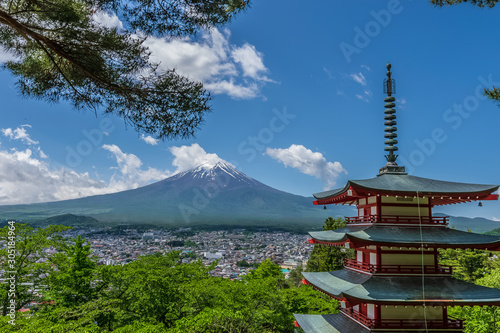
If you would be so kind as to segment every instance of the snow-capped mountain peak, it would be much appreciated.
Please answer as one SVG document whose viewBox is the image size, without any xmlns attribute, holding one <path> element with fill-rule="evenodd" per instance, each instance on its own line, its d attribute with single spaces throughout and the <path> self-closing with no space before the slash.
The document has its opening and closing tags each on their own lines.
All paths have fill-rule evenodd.
<svg viewBox="0 0 500 333">
<path fill-rule="evenodd" d="M 187 171 L 183 174 L 189 174 L 192 178 L 197 179 L 212 179 L 224 177 L 229 177 L 238 181 L 251 182 L 256 182 L 256 181 L 236 169 L 235 166 L 223 160 L 220 160 L 215 163 L 204 163 L 193 169 Z"/>
</svg>

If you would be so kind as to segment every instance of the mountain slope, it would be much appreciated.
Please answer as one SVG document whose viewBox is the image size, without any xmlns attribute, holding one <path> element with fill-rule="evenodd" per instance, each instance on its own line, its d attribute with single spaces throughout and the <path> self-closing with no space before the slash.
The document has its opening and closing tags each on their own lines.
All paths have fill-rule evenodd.
<svg viewBox="0 0 500 333">
<path fill-rule="evenodd" d="M 500 227 L 500 222 L 494 221 L 484 218 L 480 217 L 472 218 L 464 217 L 450 216 L 449 223 L 449 228 L 454 227 L 455 229 L 465 231 L 470 230 L 476 233 L 483 233 L 488 232 Z M 433 214 L 439 216 L 444 216 L 444 214 Z"/>
<path fill-rule="evenodd" d="M 50 203 L 9 206 L 0 206 L 0 217 L 9 219 L 18 218 L 26 220 L 38 220 L 55 215 L 68 214 L 87 215 L 106 222 L 187 224 L 191 223 L 256 224 L 264 225 L 272 223 L 288 224 L 286 223 L 321 225 L 327 216 L 353 215 L 354 209 L 346 207 L 334 207 L 326 211 L 319 207 L 312 205 L 313 198 L 307 198 L 277 190 L 249 177 L 226 162 L 221 161 L 214 165 L 206 164 L 144 187 L 116 193 Z"/>
</svg>

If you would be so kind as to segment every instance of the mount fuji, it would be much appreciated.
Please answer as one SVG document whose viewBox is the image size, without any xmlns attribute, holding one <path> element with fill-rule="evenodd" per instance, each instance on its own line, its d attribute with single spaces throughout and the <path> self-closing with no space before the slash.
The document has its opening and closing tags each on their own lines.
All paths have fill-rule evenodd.
<svg viewBox="0 0 500 333">
<path fill-rule="evenodd" d="M 19 219 L 29 222 L 63 214 L 87 215 L 103 222 L 134 223 L 158 223 L 172 225 L 218 224 L 227 225 L 264 225 L 272 226 L 293 224 L 308 225 L 322 225 L 326 217 L 331 216 L 351 215 L 355 212 L 350 207 L 337 207 L 327 210 L 312 204 L 313 198 L 295 195 L 272 188 L 246 175 L 227 162 L 220 160 L 215 163 L 205 163 L 195 168 L 143 187 L 111 194 L 93 196 L 56 202 L 22 205 L 0 206 L 0 218 L 11 219 Z"/>
</svg>

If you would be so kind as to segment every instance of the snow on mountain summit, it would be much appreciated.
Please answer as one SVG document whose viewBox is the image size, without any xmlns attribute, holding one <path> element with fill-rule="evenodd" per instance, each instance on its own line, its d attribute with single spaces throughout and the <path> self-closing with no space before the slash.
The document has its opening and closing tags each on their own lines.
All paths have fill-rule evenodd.
<svg viewBox="0 0 500 333">
<path fill-rule="evenodd" d="M 193 169 L 186 171 L 185 174 L 191 174 L 193 178 L 212 178 L 224 176 L 229 176 L 235 179 L 254 180 L 243 173 L 239 171 L 231 164 L 223 160 L 221 160 L 214 164 L 210 163 L 204 163 Z"/>
<path fill-rule="evenodd" d="M 232 164 L 219 158 L 216 162 L 212 161 L 205 162 L 194 168 L 177 174 L 167 179 L 169 181 L 181 182 L 189 185 L 190 186 L 202 187 L 211 182 L 213 182 L 221 189 L 225 189 L 244 186 L 244 187 L 257 188 L 255 187 L 271 189 L 267 186 L 241 172 Z"/>
</svg>

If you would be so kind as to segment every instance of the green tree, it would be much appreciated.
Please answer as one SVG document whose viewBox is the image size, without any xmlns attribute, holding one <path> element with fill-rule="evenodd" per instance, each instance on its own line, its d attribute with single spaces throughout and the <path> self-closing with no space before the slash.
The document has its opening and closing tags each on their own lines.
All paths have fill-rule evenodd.
<svg viewBox="0 0 500 333">
<path fill-rule="evenodd" d="M 487 7 L 492 8 L 497 4 L 498 0 L 431 0 L 431 3 L 437 6 L 443 7 L 444 6 L 449 6 L 456 5 L 464 3 L 469 3 L 476 6 L 481 7 Z"/>
<path fill-rule="evenodd" d="M 85 244 L 85 240 L 79 236 L 73 240 L 74 244 L 61 246 L 61 251 L 50 258 L 50 262 L 55 266 L 56 270 L 52 271 L 48 279 L 49 289 L 48 296 L 59 304 L 66 307 L 72 307 L 86 303 L 96 298 L 98 293 L 103 286 L 102 281 L 97 283 L 96 261 L 91 257 L 91 252 L 90 244 Z"/>
<path fill-rule="evenodd" d="M 339 302 L 315 290 L 311 286 L 303 285 L 297 288 L 284 289 L 282 292 L 284 295 L 286 305 L 290 313 L 311 314 L 333 314 L 339 312 Z"/>
<path fill-rule="evenodd" d="M 105 113 L 114 114 L 121 117 L 139 132 L 148 133 L 158 138 L 186 137 L 192 135 L 202 122 L 204 114 L 210 110 L 209 101 L 211 97 L 204 89 L 202 83 L 192 81 L 178 74 L 172 69 L 162 72 L 158 71 L 158 65 L 149 60 L 150 53 L 144 42 L 148 36 L 163 36 L 176 37 L 194 34 L 201 28 L 208 28 L 224 24 L 247 6 L 247 1 L 237 0 L 204 1 L 196 0 L 126 0 L 18 0 L 0 2 L 0 46 L 16 55 L 18 59 L 7 63 L 5 67 L 18 78 L 18 87 L 22 95 L 53 102 L 67 100 L 76 108 L 90 108 L 94 110 L 103 105 Z M 114 11 L 124 23 L 124 28 L 108 27 L 98 22 L 96 13 Z"/>
<path fill-rule="evenodd" d="M 5 273 L 11 276 L 15 277 L 16 284 L 15 297 L 15 307 L 16 311 L 33 301 L 38 301 L 41 299 L 31 290 L 43 290 L 46 282 L 46 276 L 53 268 L 45 261 L 49 258 L 49 254 L 45 251 L 51 247 L 58 247 L 64 242 L 60 234 L 68 228 L 63 226 L 52 226 L 42 229 L 35 229 L 25 224 L 12 223 L 0 229 L 0 241 L 4 242 L 4 246 L 0 248 L 0 270 L 12 272 L 16 272 L 15 274 Z M 2 316 L 6 315 L 8 311 L 8 305 L 11 297 L 9 297 L 9 285 L 2 283 L 0 286 L 0 302 Z"/>
<path fill-rule="evenodd" d="M 325 221 L 325 225 L 323 227 L 323 231 L 330 230 L 334 230 L 342 228 L 346 226 L 346 223 L 344 219 L 342 218 L 333 219 L 332 217 L 328 217 Z"/>
<path fill-rule="evenodd" d="M 245 260 L 240 260 L 242 261 L 237 261 L 237 266 L 240 267 L 251 267 L 251 264 L 249 263 Z"/>
<path fill-rule="evenodd" d="M 254 270 L 250 271 L 250 273 L 244 278 L 249 279 L 263 279 L 269 277 L 284 279 L 284 277 L 280 266 L 271 261 L 268 257 L 266 260 L 262 261 L 258 267 Z"/>
<path fill-rule="evenodd" d="M 474 282 L 478 279 L 483 277 L 487 270 L 489 265 L 490 265 L 488 253 L 485 251 L 473 249 L 445 249 L 439 251 L 439 259 L 441 264 L 453 266 L 454 272 L 454 277 L 461 279 L 468 282 Z"/>
<path fill-rule="evenodd" d="M 304 270 L 304 266 L 303 268 L 302 264 L 291 270 L 289 274 L 289 277 L 287 281 L 290 286 L 295 287 L 300 287 L 302 284 L 302 280 L 303 278 L 302 273 Z"/>
<path fill-rule="evenodd" d="M 96 332 L 188 333 L 228 333 L 295 332 L 293 313 L 330 313 L 338 311 L 338 303 L 308 286 L 296 287 L 285 282 L 280 266 L 267 259 L 243 279 L 234 281 L 210 276 L 209 273 L 217 263 L 207 267 L 200 261 L 185 264 L 181 263 L 180 251 L 144 256 L 133 262 L 122 266 L 97 266 L 90 256 L 91 252 L 84 239 L 78 237 L 72 241 L 56 243 L 61 252 L 48 258 L 55 269 L 46 280 L 50 292 L 44 294 L 57 302 L 45 303 L 29 315 L 18 314 L 15 326 L 8 324 L 8 317 L 0 317 L 0 332 Z M 41 242 L 45 240 L 34 237 Z"/>
<path fill-rule="evenodd" d="M 486 306 L 482 307 L 476 306 L 473 307 L 469 306 L 457 307 L 450 308 L 451 310 L 450 314 L 454 316 L 465 320 L 465 326 L 464 333 L 496 333 L 500 332 L 500 307 L 496 306 Z M 500 268 L 496 268 L 475 281 L 476 284 L 487 287 L 500 289 Z"/>
<path fill-rule="evenodd" d="M 306 271 L 311 272 L 339 270 L 343 268 L 345 258 L 354 258 L 354 251 L 350 249 L 346 249 L 342 247 L 336 247 L 318 244 L 316 244 L 309 258 Z M 345 220 L 341 218 L 333 219 L 332 217 L 328 217 L 325 221 L 325 225 L 323 226 L 323 230 L 335 230 L 346 226 Z"/>
</svg>

